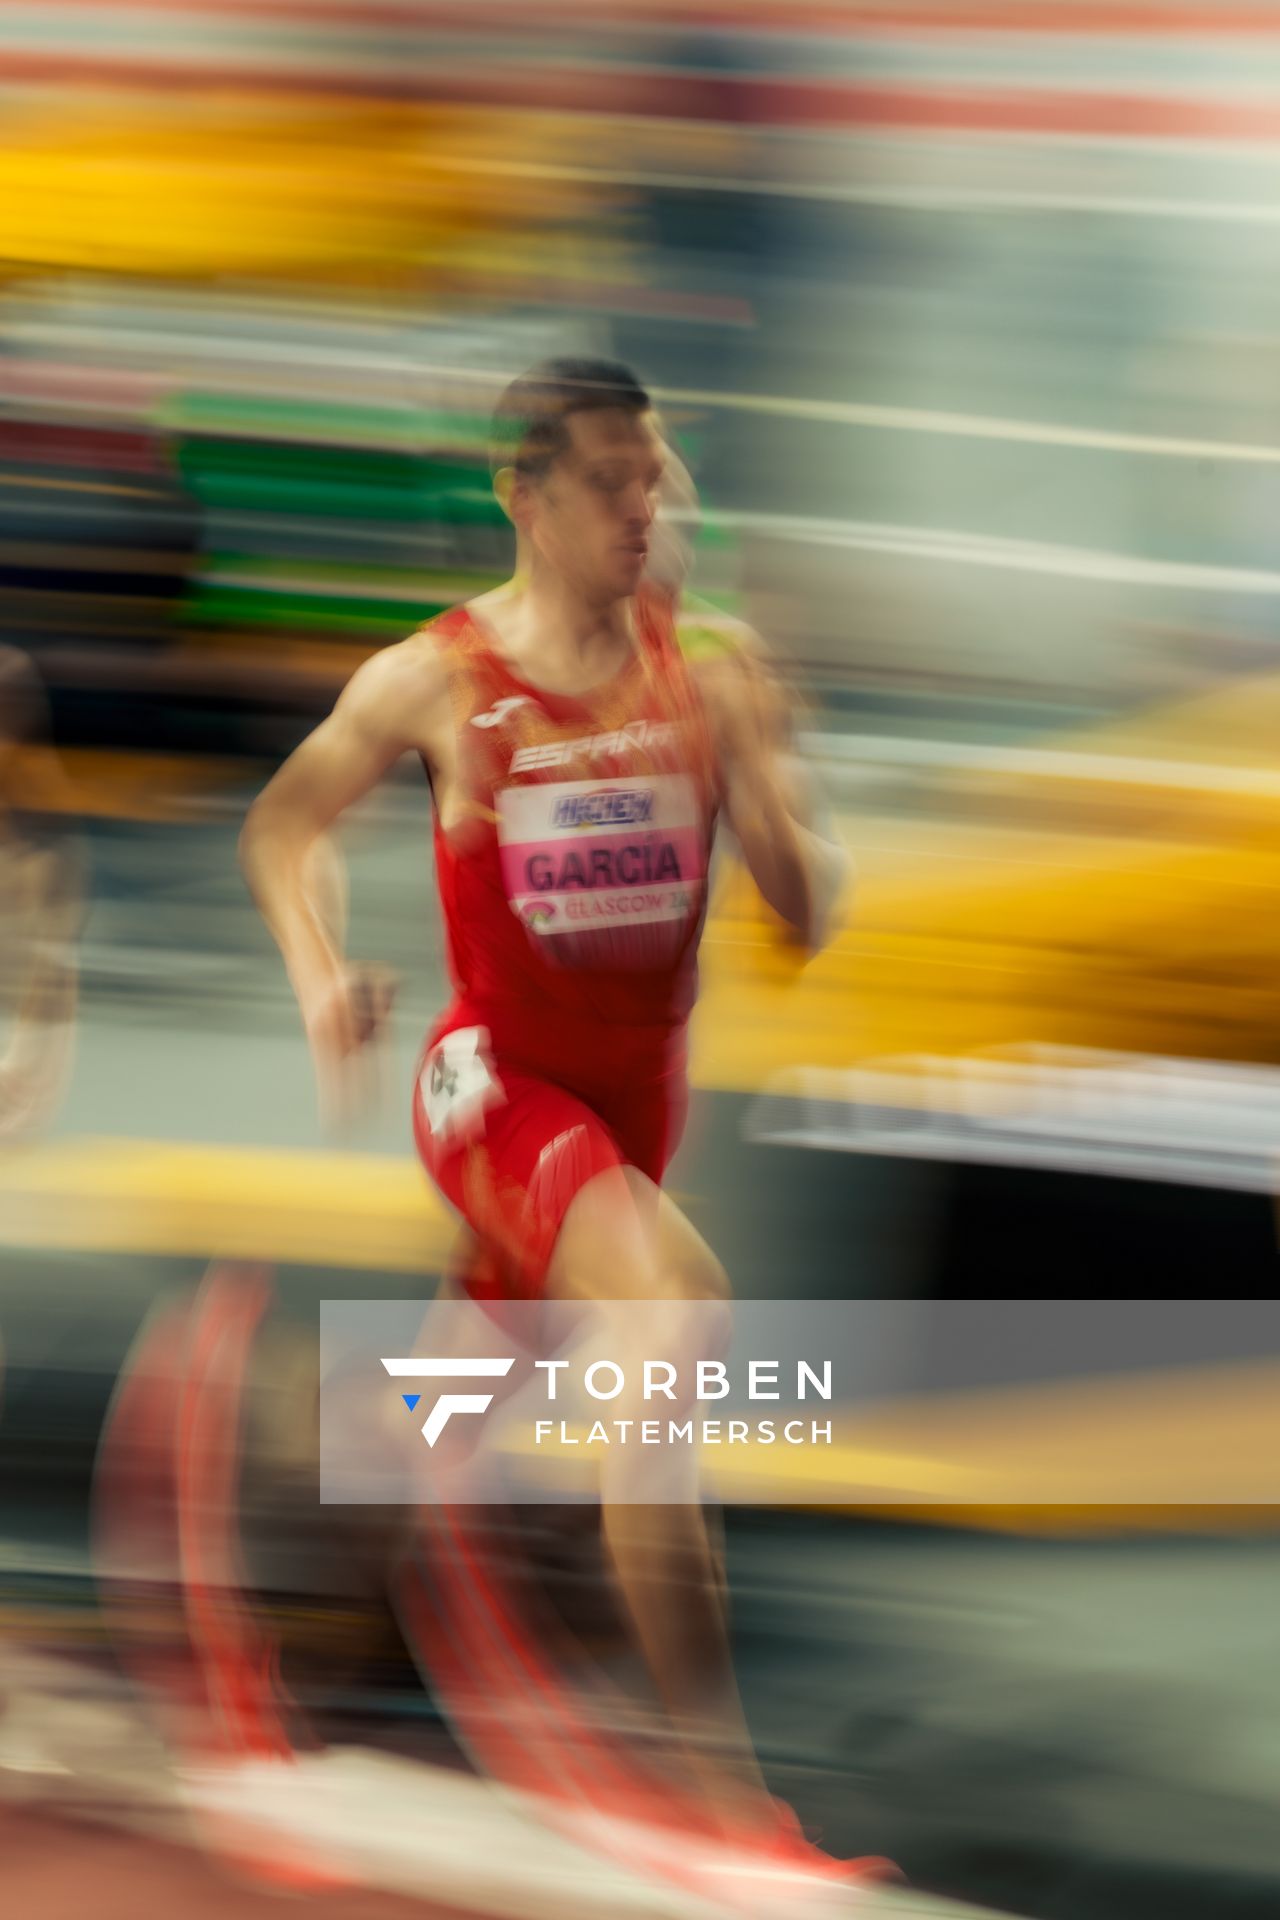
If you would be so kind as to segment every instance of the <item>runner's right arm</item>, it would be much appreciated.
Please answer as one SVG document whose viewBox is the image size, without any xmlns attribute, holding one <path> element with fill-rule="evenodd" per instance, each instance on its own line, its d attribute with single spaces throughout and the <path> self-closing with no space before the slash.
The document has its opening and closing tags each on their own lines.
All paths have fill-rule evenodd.
<svg viewBox="0 0 1280 1920">
<path fill-rule="evenodd" d="M 329 828 L 380 781 L 405 751 L 420 751 L 434 770 L 446 753 L 446 729 L 451 730 L 446 678 L 434 647 L 416 637 L 373 656 L 352 678 L 329 717 L 290 755 L 249 811 L 240 840 L 241 863 L 252 895 L 281 951 L 321 1073 L 354 1052 L 377 1024 L 378 1009 L 361 1009 L 356 985 L 347 970 L 341 944 L 341 886 L 334 884 L 333 854 L 324 837 Z"/>
</svg>

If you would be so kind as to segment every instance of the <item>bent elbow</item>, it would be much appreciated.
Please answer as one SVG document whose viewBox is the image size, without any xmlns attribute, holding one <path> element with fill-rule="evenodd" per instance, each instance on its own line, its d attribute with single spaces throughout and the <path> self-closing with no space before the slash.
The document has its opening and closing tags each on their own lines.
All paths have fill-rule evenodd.
<svg viewBox="0 0 1280 1920">
<path fill-rule="evenodd" d="M 252 803 L 243 821 L 237 842 L 238 863 L 251 892 L 257 893 L 257 877 L 261 870 L 265 851 L 268 846 L 277 843 L 280 837 L 280 823 L 268 797 L 264 794 Z"/>
<path fill-rule="evenodd" d="M 799 921 L 786 923 L 787 943 L 801 963 L 806 964 L 817 958 L 827 944 L 827 931 L 816 916 L 810 915 Z"/>
<path fill-rule="evenodd" d="M 824 927 L 819 905 L 810 886 L 803 883 L 784 892 L 779 888 L 768 894 L 761 890 L 765 903 L 775 917 L 782 937 L 788 947 L 807 962 L 819 952 L 824 943 Z"/>
<path fill-rule="evenodd" d="M 259 811 L 260 802 L 255 802 L 250 808 L 242 823 L 237 842 L 237 859 L 242 873 L 249 878 L 262 834 L 262 823 Z"/>
<path fill-rule="evenodd" d="M 854 864 L 844 846 L 810 837 L 810 853 L 803 892 L 803 904 L 794 916 L 787 916 L 792 939 L 804 952 L 806 960 L 813 959 L 829 945 L 848 919 L 852 899 Z"/>
</svg>

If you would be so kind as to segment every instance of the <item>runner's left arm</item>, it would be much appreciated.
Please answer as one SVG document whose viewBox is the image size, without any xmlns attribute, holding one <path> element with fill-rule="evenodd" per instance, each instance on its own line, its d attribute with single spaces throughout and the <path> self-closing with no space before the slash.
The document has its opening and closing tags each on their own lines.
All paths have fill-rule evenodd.
<svg viewBox="0 0 1280 1920">
<path fill-rule="evenodd" d="M 721 645 L 695 652 L 691 664 L 704 701 L 716 752 L 722 805 L 746 866 L 761 895 L 801 946 L 814 953 L 824 945 L 851 872 L 850 857 L 829 828 L 823 831 L 814 783 L 795 747 L 790 704 L 757 636 L 737 623 L 718 622 Z"/>
</svg>

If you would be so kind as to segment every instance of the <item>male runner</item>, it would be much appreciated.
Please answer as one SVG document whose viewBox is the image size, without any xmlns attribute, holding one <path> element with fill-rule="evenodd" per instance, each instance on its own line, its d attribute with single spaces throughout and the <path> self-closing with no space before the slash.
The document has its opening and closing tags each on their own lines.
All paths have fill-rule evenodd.
<svg viewBox="0 0 1280 1920">
<path fill-rule="evenodd" d="M 647 395 L 629 371 L 608 362 L 560 360 L 536 368 L 508 388 L 495 417 L 495 489 L 517 532 L 517 573 L 507 585 L 441 617 L 359 669 L 329 717 L 287 761 L 249 812 L 241 858 L 254 897 L 281 949 L 301 1010 L 326 1107 L 343 1106 L 349 1075 L 382 1010 L 365 977 L 350 969 L 308 885 L 307 866 L 327 829 L 408 751 L 422 757 L 434 801 L 436 866 L 455 996 L 429 1037 L 414 1100 L 414 1136 L 428 1172 L 471 1229 L 463 1280 L 474 1297 L 657 1301 L 721 1296 L 727 1283 L 712 1252 L 659 1186 L 686 1113 L 685 1048 L 714 824 L 723 811 L 762 896 L 805 948 L 817 946 L 844 857 L 808 830 L 779 748 L 778 701 L 757 644 L 744 630 L 708 636 L 692 662 L 681 652 L 672 594 L 646 580 L 668 453 Z M 603 1538 L 624 1606 L 714 1832 L 806 1853 L 791 1824 L 765 1793 L 738 1703 L 713 1552 L 699 1505 L 641 1508 L 611 1495 L 609 1465 L 601 1482 Z M 471 1605 L 454 1621 L 468 1657 L 485 1658 Z"/>
<path fill-rule="evenodd" d="M 54 1121 L 65 1092 L 72 1064 L 78 991 L 77 943 L 83 904 L 83 853 L 67 822 L 73 807 L 51 737 L 47 704 L 38 673 L 24 654 L 11 647 L 0 647 L 0 1006 L 0 1147 L 31 1139 Z M 0 1414 L 2 1418 L 5 1365 L 3 1331 L 0 1326 Z"/>
</svg>

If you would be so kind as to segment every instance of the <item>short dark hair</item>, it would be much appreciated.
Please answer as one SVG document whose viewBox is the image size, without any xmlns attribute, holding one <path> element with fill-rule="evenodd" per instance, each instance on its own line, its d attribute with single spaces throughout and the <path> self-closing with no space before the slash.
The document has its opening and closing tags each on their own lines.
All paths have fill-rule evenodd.
<svg viewBox="0 0 1280 1920">
<path fill-rule="evenodd" d="M 575 413 L 617 407 L 638 415 L 651 407 L 650 397 L 635 375 L 624 365 L 602 359 L 565 357 L 540 362 L 508 385 L 493 414 L 490 456 L 493 473 L 508 465 L 531 477 L 541 477 L 569 444 L 567 421 Z"/>
</svg>

